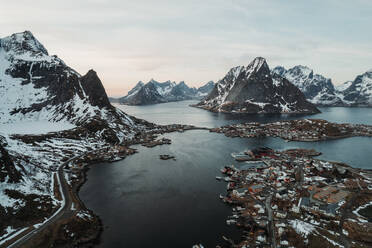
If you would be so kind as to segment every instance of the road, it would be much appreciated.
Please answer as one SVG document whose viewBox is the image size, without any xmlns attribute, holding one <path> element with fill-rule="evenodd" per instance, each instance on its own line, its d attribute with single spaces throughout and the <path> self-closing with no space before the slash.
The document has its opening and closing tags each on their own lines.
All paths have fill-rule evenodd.
<svg viewBox="0 0 372 248">
<path fill-rule="evenodd" d="M 104 149 L 107 149 L 107 147 L 96 150 L 95 150 L 81 154 L 70 159 L 60 165 L 57 171 L 57 178 L 59 183 L 59 187 L 61 194 L 63 202 L 61 207 L 46 221 L 38 227 L 27 233 L 26 232 L 31 229 L 28 229 L 22 233 L 24 233 L 21 237 L 16 240 L 11 244 L 6 247 L 11 248 L 16 248 L 21 247 L 29 241 L 37 234 L 41 232 L 53 224 L 59 219 L 72 216 L 73 212 L 71 209 L 73 200 L 70 192 L 69 191 L 70 187 L 64 176 L 64 167 L 69 163 L 74 160 L 81 157 L 86 155 L 89 153 L 97 152 Z"/>
<path fill-rule="evenodd" d="M 269 235 L 271 238 L 271 246 L 272 248 L 276 248 L 275 230 L 274 227 L 273 216 L 273 212 L 271 206 L 272 194 L 266 198 L 265 204 L 267 212 L 268 218 L 268 223 Z"/>
</svg>

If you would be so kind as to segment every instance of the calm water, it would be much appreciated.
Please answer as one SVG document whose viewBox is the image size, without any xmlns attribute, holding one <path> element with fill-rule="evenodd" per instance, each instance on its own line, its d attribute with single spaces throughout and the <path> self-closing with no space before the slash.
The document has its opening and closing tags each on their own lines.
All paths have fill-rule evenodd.
<svg viewBox="0 0 372 248">
<path fill-rule="evenodd" d="M 319 108 L 322 113 L 311 115 L 305 115 L 301 114 L 295 115 L 288 115 L 272 114 L 268 115 L 260 114 L 248 114 L 244 115 L 240 114 L 235 114 L 213 113 L 199 108 L 189 107 L 189 105 L 197 103 L 197 101 L 183 101 L 177 102 L 142 106 L 114 105 L 127 113 L 142 119 L 159 124 L 174 124 L 172 123 L 188 124 L 205 127 L 216 127 L 236 123 L 253 121 L 264 122 L 270 122 L 278 120 L 290 119 L 309 118 L 325 119 L 329 121 L 341 123 L 343 122 L 354 123 L 368 124 L 372 125 L 372 108 L 357 108 L 329 107 Z"/>
<path fill-rule="evenodd" d="M 238 233 L 236 229 L 225 224 L 226 217 L 231 214 L 231 209 L 218 199 L 219 194 L 225 192 L 227 183 L 215 181 L 215 176 L 220 176 L 219 168 L 228 164 L 239 165 L 229 156 L 233 152 L 242 151 L 260 146 L 269 146 L 276 149 L 282 149 L 298 147 L 313 148 L 324 153 L 321 158 L 345 162 L 355 167 L 372 168 L 372 138 L 352 138 L 322 142 L 307 143 L 303 142 L 285 142 L 280 139 L 272 138 L 251 139 L 229 138 L 221 134 L 210 133 L 206 131 L 195 130 L 183 133 L 175 133 L 164 135 L 172 140 L 172 144 L 149 148 L 135 146 L 140 152 L 119 162 L 94 165 L 88 173 L 88 180 L 81 190 L 80 196 L 87 206 L 97 213 L 102 219 L 105 227 L 99 247 L 190 247 L 194 244 L 201 243 L 208 247 L 213 247 L 222 240 L 220 236 L 237 237 Z M 265 122 L 283 119 L 302 118 L 306 116 L 274 115 L 251 115 L 241 116 L 211 113 L 200 109 L 188 107 L 191 101 L 139 107 L 121 106 L 127 113 L 159 124 L 180 123 L 211 127 L 246 121 L 256 121 Z M 322 108 L 323 113 L 306 117 L 326 119 L 332 121 L 372 124 L 372 109 Z M 176 157 L 176 161 L 170 160 L 164 161 L 159 159 L 159 154 L 169 154 Z"/>
</svg>

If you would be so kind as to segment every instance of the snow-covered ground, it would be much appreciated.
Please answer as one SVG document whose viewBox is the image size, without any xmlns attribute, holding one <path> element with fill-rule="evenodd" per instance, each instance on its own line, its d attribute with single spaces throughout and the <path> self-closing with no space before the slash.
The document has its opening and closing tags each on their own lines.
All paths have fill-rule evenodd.
<svg viewBox="0 0 372 248">
<path fill-rule="evenodd" d="M 66 122 L 51 122 L 44 120 L 38 120 L 40 121 L 36 121 L 18 122 L 12 123 L 0 124 L 0 134 L 6 135 L 13 134 L 44 134 L 50 132 L 60 131 L 75 128 L 76 126 L 70 123 Z"/>
</svg>

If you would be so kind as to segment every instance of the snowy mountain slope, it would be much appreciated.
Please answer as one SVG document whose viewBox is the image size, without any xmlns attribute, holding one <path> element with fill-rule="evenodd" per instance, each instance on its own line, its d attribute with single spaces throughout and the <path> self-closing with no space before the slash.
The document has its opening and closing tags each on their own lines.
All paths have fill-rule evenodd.
<svg viewBox="0 0 372 248">
<path fill-rule="evenodd" d="M 372 69 L 363 74 L 356 77 L 354 81 L 349 81 L 345 83 L 338 89 L 340 94 L 342 95 L 345 103 L 352 106 L 372 106 Z"/>
<path fill-rule="evenodd" d="M 110 104 L 102 84 L 97 75 L 92 69 L 86 75 L 82 76 L 74 70 L 66 65 L 63 61 L 56 56 L 50 56 L 45 48 L 29 31 L 25 31 L 0 39 L 0 123 L 13 123 L 21 121 L 33 121 L 46 120 L 54 122 L 58 122 L 63 121 L 79 125 L 87 121 L 92 118 L 104 118 L 108 114 L 116 111 Z"/>
<path fill-rule="evenodd" d="M 57 168 L 65 160 L 93 149 L 97 149 L 110 145 L 137 141 L 142 135 L 156 126 L 128 115 L 112 106 L 109 102 L 104 88 L 95 71 L 91 70 L 83 76 L 68 66 L 56 56 L 50 56 L 44 46 L 28 30 L 0 39 L 0 246 L 7 236 L 26 226 L 38 223 L 51 215 L 62 203 L 54 197 L 54 176 Z"/>
<path fill-rule="evenodd" d="M 350 87 L 353 82 L 354 81 L 349 81 L 345 82 L 339 85 L 335 85 L 335 88 L 336 92 L 341 92 L 345 90 L 349 87 Z"/>
<path fill-rule="evenodd" d="M 220 112 L 258 113 L 316 113 L 320 111 L 312 104 L 306 101 L 305 97 L 301 91 L 287 80 L 276 74 L 272 74 L 264 58 L 258 57 L 251 62 L 248 66 L 240 66 L 232 68 L 223 79 L 216 83 L 215 87 L 209 95 L 195 106 L 213 111 Z"/>
<path fill-rule="evenodd" d="M 318 74 L 314 74 L 313 70 L 305 66 L 299 65 L 294 67 L 287 70 L 281 66 L 276 67 L 271 71 L 285 78 L 300 89 L 304 94 L 307 100 L 314 104 L 319 105 L 343 105 L 342 101 L 336 93 L 335 88 L 331 80 L 323 76 Z"/>
<path fill-rule="evenodd" d="M 215 85 L 214 81 L 209 81 L 209 82 L 202 86 L 197 89 L 197 95 L 200 97 L 204 97 L 208 95 L 213 89 Z"/>
<path fill-rule="evenodd" d="M 158 82 L 152 79 L 148 83 L 144 84 L 141 80 L 132 90 L 129 91 L 127 96 L 119 98 L 119 103 L 123 104 L 132 105 L 141 105 L 161 103 L 201 98 L 201 97 L 205 96 L 209 89 L 211 90 L 210 83 L 199 88 L 198 89 L 189 87 L 182 81 L 178 83 L 169 81 L 163 82 Z"/>
</svg>

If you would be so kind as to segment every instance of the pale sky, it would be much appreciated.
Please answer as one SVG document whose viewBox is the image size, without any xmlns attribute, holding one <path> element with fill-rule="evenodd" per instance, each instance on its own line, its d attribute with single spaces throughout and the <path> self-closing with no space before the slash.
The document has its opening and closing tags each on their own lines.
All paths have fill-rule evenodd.
<svg viewBox="0 0 372 248">
<path fill-rule="evenodd" d="M 153 78 L 158 81 L 184 81 L 191 86 L 200 86 L 208 81 L 221 79 L 232 66 L 246 65 L 257 56 L 265 57 L 270 67 L 282 65 L 287 68 L 300 64 L 308 66 L 318 73 L 331 78 L 335 84 L 340 84 L 372 68 L 372 0 L 307 0 L 263 0 L 259 1 L 243 0 L 114 0 L 65 0 L 61 1 L 49 0 L 24 0 L 8 1 L 4 0 L 0 5 L 0 37 L 29 29 L 51 54 L 56 54 L 79 73 L 84 74 L 91 68 L 97 72 L 110 96 L 122 96 L 140 80 L 146 82 Z"/>
</svg>

